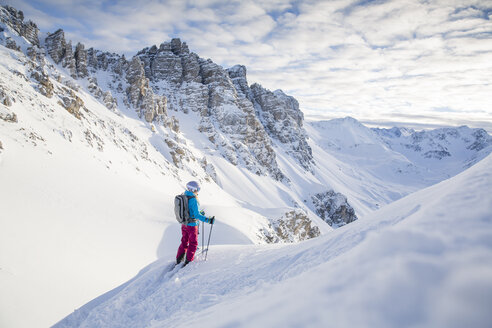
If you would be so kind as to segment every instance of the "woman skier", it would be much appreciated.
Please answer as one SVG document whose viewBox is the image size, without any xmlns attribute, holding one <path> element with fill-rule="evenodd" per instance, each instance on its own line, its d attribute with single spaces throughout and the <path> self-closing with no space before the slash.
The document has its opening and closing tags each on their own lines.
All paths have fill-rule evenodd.
<svg viewBox="0 0 492 328">
<path fill-rule="evenodd" d="M 178 249 L 176 260 L 176 264 L 181 263 L 186 254 L 186 259 L 184 265 L 186 265 L 194 259 L 194 256 L 198 246 L 198 230 L 199 220 L 210 224 L 214 224 L 215 216 L 209 217 L 204 216 L 205 213 L 199 209 L 199 203 L 197 197 L 200 190 L 200 185 L 195 181 L 189 181 L 186 186 L 187 189 L 184 194 L 188 197 L 188 201 L 189 215 L 190 219 L 188 223 L 182 225 L 181 229 L 182 233 L 181 243 Z"/>
</svg>

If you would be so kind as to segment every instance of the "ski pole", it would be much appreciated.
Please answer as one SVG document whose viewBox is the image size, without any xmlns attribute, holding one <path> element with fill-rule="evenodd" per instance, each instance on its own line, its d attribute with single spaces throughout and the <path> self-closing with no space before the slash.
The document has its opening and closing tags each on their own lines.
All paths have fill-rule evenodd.
<svg viewBox="0 0 492 328">
<path fill-rule="evenodd" d="M 206 224 L 202 223 L 202 253 L 201 251 L 202 255 L 205 249 L 204 248 L 204 227 L 205 225 Z"/>
<path fill-rule="evenodd" d="M 206 261 L 208 253 L 209 246 L 210 242 L 210 239 L 214 223 L 213 225 L 212 223 L 209 235 L 207 247 L 205 255 L 205 261 Z"/>
</svg>

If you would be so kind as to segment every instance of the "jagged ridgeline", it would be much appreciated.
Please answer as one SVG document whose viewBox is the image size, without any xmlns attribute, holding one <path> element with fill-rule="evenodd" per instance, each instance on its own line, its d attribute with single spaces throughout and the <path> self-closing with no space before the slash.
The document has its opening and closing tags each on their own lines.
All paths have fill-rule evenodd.
<svg viewBox="0 0 492 328">
<path fill-rule="evenodd" d="M 90 126 L 102 126 L 104 131 L 100 131 L 124 151 L 138 153 L 138 158 L 152 162 L 148 155 L 148 145 L 123 126 L 113 122 L 101 123 L 84 102 L 81 91 L 86 90 L 109 110 L 119 116 L 136 114 L 154 132 L 159 126 L 158 143 L 166 146 L 160 150 L 166 161 L 157 165 L 178 178 L 181 169 L 207 180 L 218 181 L 215 167 L 201 154 L 196 155 L 180 132 L 180 123 L 177 117 L 194 122 L 196 129 L 211 142 L 213 156 L 218 153 L 230 163 L 260 176 L 268 176 L 279 182 L 289 183 L 289 177 L 280 169 L 277 154 L 285 154 L 298 163 L 301 174 L 308 173 L 316 174 L 313 156 L 304 127 L 304 118 L 296 99 L 279 90 L 270 91 L 257 84 L 248 84 L 246 66 L 239 65 L 226 69 L 208 59 L 204 59 L 190 51 L 186 43 L 177 38 L 159 45 L 144 48 L 129 60 L 123 55 L 101 51 L 78 43 L 74 46 L 61 29 L 51 33 L 42 34 L 34 22 L 24 20 L 23 13 L 9 6 L 0 6 L 0 21 L 4 24 L 0 34 L 0 42 L 8 48 L 26 55 L 17 57 L 26 67 L 25 72 L 13 72 L 32 85 L 37 92 L 63 108 L 79 120 L 84 130 L 84 137 L 90 146 L 102 151 L 105 147 L 104 137 L 92 131 Z M 306 214 L 290 215 L 286 212 L 268 227 L 268 241 L 283 240 L 293 241 L 316 236 L 319 232 Z M 7 122 L 17 122 L 17 116 L 9 107 L 16 101 L 15 96 L 8 86 L 0 84 L 0 101 L 4 106 L 0 111 L 0 119 Z M 298 201 L 290 201 L 295 207 L 326 212 L 323 204 L 306 205 Z M 71 142 L 74 132 L 61 127 L 63 137 Z M 334 227 L 342 223 L 333 221 L 328 217 L 321 218 Z M 288 228 L 300 232 L 294 237 L 284 232 Z M 131 147 L 121 143 L 120 139 L 129 140 Z M 357 217 L 344 219 L 346 224 Z M 124 135 L 120 138 L 114 135 L 120 132 Z M 197 164 L 190 168 L 189 162 Z"/>
<path fill-rule="evenodd" d="M 45 55 L 49 56 L 53 62 L 62 66 L 73 79 L 88 79 L 90 92 L 110 110 L 117 112 L 119 107 L 124 106 L 135 110 L 141 118 L 150 123 L 159 124 L 177 129 L 179 124 L 167 111 L 196 112 L 200 118 L 199 131 L 205 134 L 227 160 L 235 165 L 242 165 L 257 175 L 268 175 L 279 181 L 288 180 L 279 168 L 273 144 L 281 145 L 306 171 L 312 171 L 314 163 L 303 125 L 303 115 L 296 100 L 279 90 L 272 92 L 258 84 L 248 85 L 245 66 L 238 66 L 226 69 L 189 51 L 187 44 L 178 39 L 143 49 L 129 60 L 122 55 L 100 51 L 92 48 L 88 49 L 81 43 L 73 46 L 71 41 L 67 41 L 62 29 L 50 34 L 43 40 L 38 40 L 39 31 L 35 23 L 23 21 L 23 14 L 11 7 L 2 7 L 0 15 L 3 22 L 11 25 L 19 35 L 26 38 L 32 45 L 27 51 L 31 59 L 41 65 L 36 77 L 45 96 L 51 95 L 49 78 L 42 66 Z M 67 91 L 64 106 L 78 116 L 80 104 L 75 95 Z M 112 79 L 103 83 L 98 81 L 98 74 L 101 70 L 111 74 Z M 14 40 L 8 40 L 9 48 L 17 48 Z M 119 98 L 124 103 L 117 103 Z"/>
</svg>

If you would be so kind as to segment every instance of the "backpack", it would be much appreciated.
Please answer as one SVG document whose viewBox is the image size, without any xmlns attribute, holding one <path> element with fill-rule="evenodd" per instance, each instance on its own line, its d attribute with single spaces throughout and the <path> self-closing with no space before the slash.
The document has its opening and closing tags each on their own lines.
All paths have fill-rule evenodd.
<svg viewBox="0 0 492 328">
<path fill-rule="evenodd" d="M 193 196 L 189 196 L 182 194 L 175 196 L 174 203 L 174 208 L 176 219 L 179 223 L 183 224 L 187 224 L 193 220 L 189 215 L 189 211 L 188 202 L 190 198 L 196 198 Z"/>
</svg>

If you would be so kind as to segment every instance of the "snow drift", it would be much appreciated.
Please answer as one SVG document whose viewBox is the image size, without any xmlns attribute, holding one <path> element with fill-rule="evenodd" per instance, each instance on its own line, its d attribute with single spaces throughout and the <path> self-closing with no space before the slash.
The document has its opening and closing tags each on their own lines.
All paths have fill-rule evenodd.
<svg viewBox="0 0 492 328">
<path fill-rule="evenodd" d="M 208 262 L 197 261 L 182 269 L 169 272 L 169 262 L 157 261 L 145 268 L 131 281 L 89 303 L 60 322 L 55 327 L 285 327 L 484 327 L 488 327 L 492 319 L 490 308 L 492 301 L 492 197 L 489 190 L 492 183 L 492 155 L 476 165 L 455 177 L 401 199 L 364 218 L 318 238 L 288 246 L 233 246 L 211 247 Z"/>
</svg>

